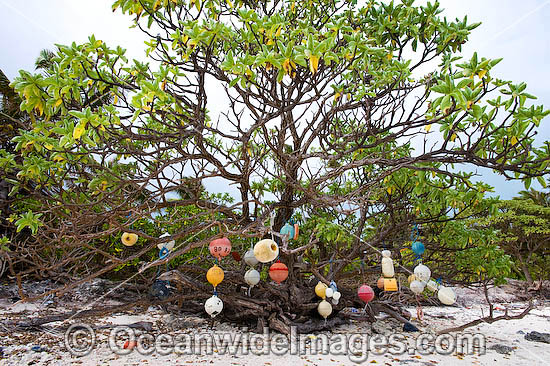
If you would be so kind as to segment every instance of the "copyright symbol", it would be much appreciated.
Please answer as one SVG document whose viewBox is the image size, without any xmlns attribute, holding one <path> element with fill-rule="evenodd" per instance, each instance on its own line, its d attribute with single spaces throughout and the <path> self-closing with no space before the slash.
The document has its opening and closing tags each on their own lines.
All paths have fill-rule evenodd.
<svg viewBox="0 0 550 366">
<path fill-rule="evenodd" d="M 70 326 L 67 330 L 64 335 L 64 343 L 66 347 L 72 355 L 79 356 L 84 356 L 89 354 L 92 350 L 95 345 L 96 341 L 96 337 L 95 333 L 92 328 L 88 324 L 82 323 L 78 323 Z"/>
</svg>

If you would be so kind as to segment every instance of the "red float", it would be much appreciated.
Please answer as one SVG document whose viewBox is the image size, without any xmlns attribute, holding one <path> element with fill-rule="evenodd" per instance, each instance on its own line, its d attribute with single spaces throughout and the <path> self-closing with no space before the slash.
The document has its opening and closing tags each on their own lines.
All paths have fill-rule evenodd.
<svg viewBox="0 0 550 366">
<path fill-rule="evenodd" d="M 272 264 L 269 270 L 269 275 L 271 279 L 279 284 L 288 278 L 288 268 L 285 264 L 280 262 L 280 261 L 275 262 L 277 263 Z"/>
<path fill-rule="evenodd" d="M 228 255 L 231 253 L 231 243 L 228 238 L 224 237 L 222 238 L 216 239 L 210 242 L 209 247 L 210 253 L 215 257 L 219 259 Z"/>
<path fill-rule="evenodd" d="M 235 261 L 239 262 L 241 261 L 241 257 L 239 253 L 235 251 L 231 252 L 231 254 L 233 258 Z"/>
<path fill-rule="evenodd" d="M 373 290 L 370 286 L 366 285 L 362 285 L 358 290 L 358 297 L 366 303 L 370 302 L 374 297 L 375 295 Z"/>
<path fill-rule="evenodd" d="M 298 224 L 294 224 L 294 226 L 295 234 L 293 239 L 296 240 L 298 239 L 299 233 L 299 226 Z"/>
</svg>

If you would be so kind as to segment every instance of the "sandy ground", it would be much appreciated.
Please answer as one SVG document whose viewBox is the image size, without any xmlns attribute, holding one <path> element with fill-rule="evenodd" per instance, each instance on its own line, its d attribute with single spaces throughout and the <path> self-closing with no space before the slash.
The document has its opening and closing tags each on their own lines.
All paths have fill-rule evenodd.
<svg viewBox="0 0 550 366">
<path fill-rule="evenodd" d="M 152 307 L 141 313 L 135 312 L 116 313 L 107 317 L 82 320 L 95 328 L 105 328 L 95 330 L 96 342 L 90 353 L 84 356 L 75 356 L 68 351 L 64 337 L 68 323 L 52 323 L 39 330 L 34 331 L 5 333 L 0 325 L 1 365 L 227 365 L 353 365 L 359 361 L 364 364 L 402 365 L 550 365 L 550 344 L 525 340 L 525 334 L 532 331 L 550 332 L 550 301 L 538 300 L 529 315 L 519 320 L 501 321 L 491 324 L 481 324 L 464 331 L 471 334 L 482 334 L 485 338 L 485 347 L 474 347 L 471 355 L 467 349 L 457 349 L 451 346 L 440 350 L 448 354 L 429 353 L 416 350 L 416 339 L 433 335 L 439 330 L 463 324 L 487 314 L 487 308 L 470 295 L 469 301 L 459 301 L 456 307 L 424 307 L 424 320 L 412 319 L 421 332 L 402 332 L 402 325 L 382 313 L 374 324 L 354 320 L 350 325 L 338 327 L 330 333 L 302 335 L 302 341 L 295 343 L 305 354 L 292 354 L 284 349 L 279 354 L 254 354 L 266 349 L 251 346 L 252 334 L 229 325 L 192 316 L 177 316 L 164 313 L 161 309 Z M 179 335 L 175 344 L 188 346 L 191 338 L 199 335 L 205 339 L 214 335 L 240 337 L 242 342 L 248 336 L 248 346 L 238 345 L 237 349 L 226 349 L 214 340 L 210 355 L 204 346 L 200 354 L 185 354 L 186 349 L 179 348 L 180 353 L 172 352 L 165 355 L 163 350 L 172 350 L 170 346 L 151 348 L 152 354 L 140 353 L 137 347 L 124 355 L 117 354 L 109 345 L 109 336 L 116 325 L 125 325 L 145 321 L 153 328 L 147 333 L 158 338 L 163 333 L 173 337 Z M 12 303 L 7 299 L 0 299 L 0 319 L 22 319 L 26 317 L 43 316 L 52 312 L 52 303 Z M 378 345 L 385 340 L 373 336 L 388 336 L 395 334 L 403 334 L 398 340 L 408 343 L 404 353 L 383 352 L 385 347 L 376 347 L 371 343 L 371 350 L 367 352 L 361 344 L 350 345 L 350 339 L 365 340 L 367 335 Z M 510 315 L 520 313 L 526 304 L 515 302 L 501 302 L 496 304 L 497 310 L 495 316 L 504 314 L 504 309 L 508 308 Z M 255 335 L 256 339 L 271 339 L 272 344 L 283 341 L 281 335 L 272 335 L 266 336 Z M 501 354 L 490 348 L 496 345 L 510 346 L 509 354 Z M 115 341 L 115 346 L 121 348 L 128 336 L 120 335 Z M 331 352 L 323 352 L 320 345 L 326 336 Z M 143 338 L 144 330 L 137 330 L 136 335 Z M 410 308 L 411 313 L 416 315 L 416 309 Z M 139 346 L 147 344 L 145 339 Z"/>
</svg>

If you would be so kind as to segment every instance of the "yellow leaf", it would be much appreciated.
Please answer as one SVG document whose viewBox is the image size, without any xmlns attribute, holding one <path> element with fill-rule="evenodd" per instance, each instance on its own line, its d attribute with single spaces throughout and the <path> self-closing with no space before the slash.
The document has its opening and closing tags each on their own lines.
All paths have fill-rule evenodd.
<svg viewBox="0 0 550 366">
<path fill-rule="evenodd" d="M 387 57 L 388 60 L 391 60 L 393 56 L 394 55 L 390 52 L 391 53 L 388 53 L 386 57 Z"/>
<path fill-rule="evenodd" d="M 296 65 L 293 61 L 289 59 L 285 59 L 282 66 L 286 74 L 292 77 L 294 69 L 296 68 Z"/>
<path fill-rule="evenodd" d="M 291 12 L 294 12 L 295 8 L 295 2 L 293 1 L 291 5 Z"/>
<path fill-rule="evenodd" d="M 336 101 L 340 98 L 341 94 L 342 93 L 336 92 L 338 93 L 335 93 L 334 97 L 334 101 Z"/>
<path fill-rule="evenodd" d="M 44 146 L 47 150 L 51 150 L 53 149 L 53 145 L 52 145 L 48 143 L 47 142 Z"/>
<path fill-rule="evenodd" d="M 62 99 L 57 99 L 54 105 L 56 107 L 57 107 L 62 104 Z"/>
<path fill-rule="evenodd" d="M 281 33 L 282 27 L 279 27 L 275 34 L 275 37 L 279 37 Z"/>
<path fill-rule="evenodd" d="M 481 79 L 484 77 L 487 72 L 486 68 L 485 70 L 483 70 L 478 73 L 478 77 Z"/>
<path fill-rule="evenodd" d="M 473 101 L 468 101 L 466 107 L 467 109 L 471 109 L 472 105 L 473 105 Z"/>
<path fill-rule="evenodd" d="M 426 132 L 429 132 L 431 128 L 432 125 L 430 124 L 428 125 L 426 125 L 425 128 Z"/>
<path fill-rule="evenodd" d="M 516 136 L 512 136 L 511 141 L 512 146 L 515 146 L 518 142 L 518 140 Z"/>
<path fill-rule="evenodd" d="M 314 74 L 315 74 L 318 68 L 319 58 L 318 56 L 312 55 L 309 57 L 309 61 L 310 71 Z"/>
<path fill-rule="evenodd" d="M 392 187 L 388 187 L 387 190 L 388 194 L 391 194 L 392 192 Z"/>
<path fill-rule="evenodd" d="M 43 106 L 42 101 L 39 101 L 36 106 L 35 109 L 37 109 L 39 113 L 40 117 L 42 115 L 44 110 Z"/>
<path fill-rule="evenodd" d="M 73 131 L 73 138 L 76 140 L 80 139 L 80 138 L 85 131 L 85 129 L 83 126 L 79 125 L 78 126 L 77 125 Z"/>
<path fill-rule="evenodd" d="M 454 142 L 457 136 L 456 133 L 453 133 L 450 138 L 450 141 Z"/>
</svg>

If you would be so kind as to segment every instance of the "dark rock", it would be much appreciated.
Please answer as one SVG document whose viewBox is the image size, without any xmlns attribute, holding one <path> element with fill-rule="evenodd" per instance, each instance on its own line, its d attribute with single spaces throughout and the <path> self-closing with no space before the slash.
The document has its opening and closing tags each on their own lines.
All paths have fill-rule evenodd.
<svg viewBox="0 0 550 366">
<path fill-rule="evenodd" d="M 41 346 L 37 345 L 31 347 L 31 351 L 38 352 L 43 352 L 47 350 Z"/>
<path fill-rule="evenodd" d="M 153 322 L 141 321 L 132 324 L 126 325 L 129 327 L 135 329 L 142 329 L 146 331 L 151 331 L 153 328 Z"/>
<path fill-rule="evenodd" d="M 550 333 L 541 333 L 534 331 L 527 333 L 524 338 L 530 341 L 541 342 L 550 344 Z"/>
<path fill-rule="evenodd" d="M 403 327 L 403 331 L 410 332 L 418 332 L 419 330 L 416 326 L 411 323 L 407 322 L 408 323 L 404 323 Z"/>
<path fill-rule="evenodd" d="M 520 330 L 515 333 L 520 334 L 524 334 L 526 333 L 521 330 Z"/>
<path fill-rule="evenodd" d="M 167 299 L 170 295 L 170 289 L 168 288 L 169 282 L 170 281 L 165 281 L 156 279 L 153 284 L 150 291 L 150 295 L 155 298 L 162 300 Z"/>
<path fill-rule="evenodd" d="M 493 350 L 500 354 L 508 354 L 515 350 L 514 349 L 513 347 L 512 347 L 500 344 L 497 344 L 490 347 L 488 348 L 491 350 Z"/>
</svg>

